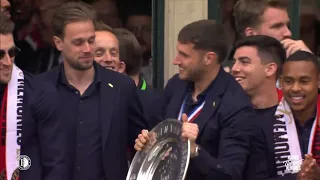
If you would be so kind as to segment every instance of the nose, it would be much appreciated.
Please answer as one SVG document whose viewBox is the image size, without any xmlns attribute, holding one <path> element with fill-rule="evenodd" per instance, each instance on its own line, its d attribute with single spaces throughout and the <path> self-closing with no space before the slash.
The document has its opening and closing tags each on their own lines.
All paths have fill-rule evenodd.
<svg viewBox="0 0 320 180">
<path fill-rule="evenodd" d="M 300 83 L 295 82 L 297 83 L 294 83 L 291 90 L 294 92 L 299 92 L 301 89 L 300 85 L 298 84 Z"/>
<path fill-rule="evenodd" d="M 181 63 L 181 62 L 177 56 L 173 59 L 173 64 L 176 65 L 180 65 Z"/>
<path fill-rule="evenodd" d="M 112 57 L 110 53 L 108 52 L 106 52 L 105 55 L 105 61 L 108 62 L 112 62 Z"/>
<path fill-rule="evenodd" d="M 237 62 L 235 62 L 232 67 L 231 70 L 231 74 L 233 74 L 231 75 L 236 74 L 240 72 L 240 64 Z"/>
<path fill-rule="evenodd" d="M 91 47 L 89 43 L 87 42 L 86 42 L 83 47 L 83 52 L 91 52 Z"/>
<path fill-rule="evenodd" d="M 289 26 L 285 26 L 284 32 L 283 33 L 284 39 L 289 38 L 291 38 L 292 34 L 289 28 L 287 27 Z"/>
<path fill-rule="evenodd" d="M 7 52 L 4 57 L 0 60 L 1 63 L 7 66 L 9 66 L 14 62 L 12 62 L 10 57 Z"/>
</svg>

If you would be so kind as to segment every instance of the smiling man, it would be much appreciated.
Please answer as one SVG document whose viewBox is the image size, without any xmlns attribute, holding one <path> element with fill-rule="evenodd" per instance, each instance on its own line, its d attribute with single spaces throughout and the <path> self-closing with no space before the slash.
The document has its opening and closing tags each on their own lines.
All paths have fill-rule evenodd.
<svg viewBox="0 0 320 180">
<path fill-rule="evenodd" d="M 301 160 L 307 154 L 313 155 L 314 163 L 311 167 L 312 171 L 304 172 L 304 174 L 316 180 L 320 179 L 320 121 L 319 117 L 320 103 L 320 97 L 318 94 L 318 88 L 320 73 L 320 65 L 317 57 L 310 53 L 301 51 L 298 51 L 289 57 L 284 64 L 282 73 L 281 84 L 283 91 L 284 98 L 280 103 L 276 112 L 277 120 L 274 124 L 274 129 L 275 137 L 279 133 L 287 135 L 275 139 L 275 151 L 277 151 L 277 146 L 281 141 L 286 143 L 290 146 L 288 153 L 292 156 L 298 156 Z M 286 159 L 283 158 L 276 164 L 277 170 L 281 169 L 281 163 Z M 293 119 L 295 123 L 288 123 Z M 284 128 L 277 128 L 283 125 L 286 127 Z M 283 113 L 284 109 L 287 113 Z M 278 115 L 283 115 L 279 117 Z"/>
</svg>

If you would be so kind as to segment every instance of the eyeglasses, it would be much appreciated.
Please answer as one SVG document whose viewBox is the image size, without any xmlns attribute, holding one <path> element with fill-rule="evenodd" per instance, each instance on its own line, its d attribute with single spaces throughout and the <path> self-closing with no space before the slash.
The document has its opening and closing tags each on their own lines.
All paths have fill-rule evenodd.
<svg viewBox="0 0 320 180">
<path fill-rule="evenodd" d="M 4 50 L 0 49 L 0 60 L 4 58 L 5 54 L 8 54 L 10 58 L 12 58 L 16 56 L 20 51 L 21 50 L 17 47 L 14 47 L 10 48 L 7 52 Z"/>
</svg>

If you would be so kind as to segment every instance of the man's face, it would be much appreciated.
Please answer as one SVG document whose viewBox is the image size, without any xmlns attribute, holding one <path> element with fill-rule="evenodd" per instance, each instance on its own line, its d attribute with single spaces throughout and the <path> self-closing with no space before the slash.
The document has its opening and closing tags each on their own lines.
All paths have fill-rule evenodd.
<svg viewBox="0 0 320 180">
<path fill-rule="evenodd" d="M 72 68 L 80 71 L 82 70 L 86 70 L 91 68 L 93 64 L 95 45 L 95 31 L 94 26 L 92 21 L 88 20 L 89 21 L 83 21 L 70 23 L 65 26 L 63 40 L 58 37 L 54 37 L 54 39 L 57 49 L 61 51 L 65 59 L 65 63 Z"/>
<path fill-rule="evenodd" d="M 11 5 L 9 1 L 7 0 L 0 0 L 0 12 L 2 12 L 9 17 L 11 17 L 10 13 L 10 9 Z"/>
<path fill-rule="evenodd" d="M 152 20 L 150 16 L 139 15 L 135 15 L 133 16 L 129 16 L 127 20 L 126 28 L 132 32 L 137 38 L 140 41 L 144 41 L 139 43 L 142 45 L 145 44 L 144 51 L 151 49 L 151 42 L 152 24 Z"/>
<path fill-rule="evenodd" d="M 119 72 L 120 68 L 119 49 L 119 44 L 118 40 L 115 35 L 110 32 L 104 31 L 98 31 L 94 34 L 96 34 L 96 44 L 95 57 L 95 61 L 101 65 L 102 66 L 109 69 Z"/>
<path fill-rule="evenodd" d="M 114 0 L 98 0 L 100 1 L 95 1 L 92 5 L 93 8 L 97 11 L 98 19 L 102 20 L 103 22 L 113 28 L 118 28 L 122 27 L 122 24 L 118 14 L 118 10 L 116 4 Z"/>
<path fill-rule="evenodd" d="M 189 43 L 187 44 L 183 44 L 178 42 L 176 48 L 177 50 L 177 54 L 174 60 L 173 59 L 173 64 L 179 66 L 179 75 L 180 79 L 185 80 L 195 81 L 201 78 L 204 72 L 204 64 L 202 63 L 203 55 L 196 50 L 194 48 L 194 44 Z"/>
<path fill-rule="evenodd" d="M 4 35 L 5 34 L 0 34 L 0 77 L 0 83 L 7 84 L 11 79 L 12 69 L 13 67 L 16 50 L 15 43 L 14 45 L 14 40 L 12 34 L 8 34 Z"/>
<path fill-rule="evenodd" d="M 289 38 L 291 38 L 292 35 L 290 29 L 289 31 L 288 25 L 290 21 L 287 11 L 284 9 L 274 8 L 268 7 L 265 11 L 262 17 L 262 21 L 259 27 L 258 27 L 254 30 L 254 34 L 257 35 L 266 35 L 274 38 L 280 41 Z"/>
<path fill-rule="evenodd" d="M 244 46 L 239 48 L 235 51 L 234 57 L 233 57 L 235 62 L 232 68 L 232 74 L 238 82 L 248 94 L 253 94 L 255 90 L 259 87 L 262 87 L 259 85 L 263 84 L 267 76 L 266 73 L 266 66 L 268 65 L 262 64 L 261 59 L 258 54 L 257 48 L 256 47 L 248 46 Z"/>
<path fill-rule="evenodd" d="M 318 91 L 318 86 L 319 74 L 314 64 L 310 61 L 297 61 L 293 62 L 289 61 L 283 65 L 283 69 L 281 81 L 282 88 L 285 100 L 287 101 L 290 107 L 293 112 L 299 112 L 307 110 L 314 107 L 317 101 Z"/>
</svg>

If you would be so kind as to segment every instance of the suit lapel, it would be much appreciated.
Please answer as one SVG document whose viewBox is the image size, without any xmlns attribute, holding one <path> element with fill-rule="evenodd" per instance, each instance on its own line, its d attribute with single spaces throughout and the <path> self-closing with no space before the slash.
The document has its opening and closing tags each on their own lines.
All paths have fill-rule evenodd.
<svg viewBox="0 0 320 180">
<path fill-rule="evenodd" d="M 175 88 L 174 93 L 171 100 L 170 101 L 166 109 L 167 110 L 166 114 L 166 118 L 173 118 L 178 119 L 179 114 L 180 110 L 183 100 L 184 96 L 185 97 L 187 90 L 188 83 L 184 81 L 183 80 L 183 84 L 176 87 L 173 88 Z"/>
<path fill-rule="evenodd" d="M 201 112 L 197 118 L 195 119 L 194 123 L 198 124 L 199 128 L 199 134 L 200 136 L 202 132 L 209 119 L 216 113 L 221 103 L 222 97 L 224 93 L 228 83 L 227 75 L 222 68 L 220 71 L 212 85 L 212 86 L 208 87 L 211 89 L 208 89 L 207 94 L 205 98 L 205 104 Z"/>
<path fill-rule="evenodd" d="M 111 75 L 103 72 L 102 75 L 102 79 L 100 91 L 100 117 L 101 123 L 102 143 L 102 144 L 103 149 L 106 143 L 109 132 L 110 126 L 113 119 L 113 113 L 116 102 L 117 104 L 118 92 L 118 87 L 115 86 L 109 78 L 105 79 L 104 77 L 108 77 Z M 103 71 L 105 70 L 101 70 L 99 71 Z"/>
</svg>

